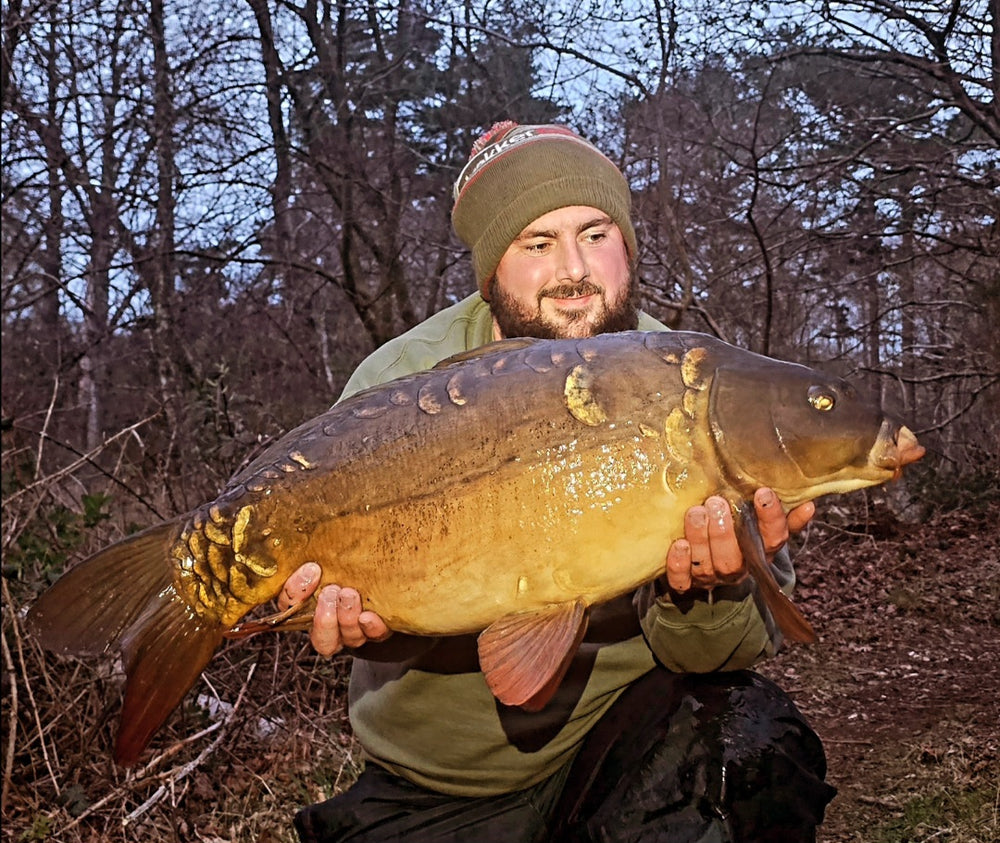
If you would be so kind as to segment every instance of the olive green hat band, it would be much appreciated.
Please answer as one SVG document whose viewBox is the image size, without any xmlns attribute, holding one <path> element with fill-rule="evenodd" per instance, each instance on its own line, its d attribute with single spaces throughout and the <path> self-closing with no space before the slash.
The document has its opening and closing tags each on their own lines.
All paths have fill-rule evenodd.
<svg viewBox="0 0 1000 843">
<path fill-rule="evenodd" d="M 590 206 L 605 212 L 616 224 L 622 233 L 630 260 L 634 259 L 637 251 L 636 239 L 630 217 L 631 192 L 621 171 L 594 146 L 568 129 L 553 125 L 520 125 L 509 122 L 494 125 L 475 145 L 470 160 L 455 183 L 452 219 L 456 233 L 472 252 L 473 265 L 480 292 L 486 297 L 486 287 L 506 250 L 525 227 L 544 214 L 566 206 Z"/>
</svg>

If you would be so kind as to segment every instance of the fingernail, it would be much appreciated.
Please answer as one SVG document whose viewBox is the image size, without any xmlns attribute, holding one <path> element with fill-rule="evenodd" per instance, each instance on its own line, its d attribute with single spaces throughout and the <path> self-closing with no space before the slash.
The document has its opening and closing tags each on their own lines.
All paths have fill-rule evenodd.
<svg viewBox="0 0 1000 843">
<path fill-rule="evenodd" d="M 723 502 L 713 500 L 708 503 L 708 507 L 711 515 L 719 524 L 724 524 L 724 517 L 727 506 Z"/>
<path fill-rule="evenodd" d="M 707 512 L 700 508 L 693 511 L 689 516 L 690 522 L 693 526 L 698 527 L 704 526 L 707 522 Z"/>
<path fill-rule="evenodd" d="M 758 493 L 758 501 L 761 506 L 766 507 L 772 505 L 775 501 L 775 496 L 772 490 L 766 489 Z"/>
<path fill-rule="evenodd" d="M 304 590 L 310 587 L 316 580 L 321 573 L 321 570 L 317 564 L 308 563 L 303 566 L 301 574 L 303 578 L 302 581 L 302 589 Z"/>
</svg>

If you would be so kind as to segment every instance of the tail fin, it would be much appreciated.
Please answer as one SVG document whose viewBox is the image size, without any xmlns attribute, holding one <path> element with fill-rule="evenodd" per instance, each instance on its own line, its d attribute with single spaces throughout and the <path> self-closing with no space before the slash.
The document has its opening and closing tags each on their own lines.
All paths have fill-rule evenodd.
<svg viewBox="0 0 1000 843">
<path fill-rule="evenodd" d="M 158 594 L 173 585 L 169 548 L 180 527 L 179 520 L 164 523 L 125 539 L 93 555 L 68 571 L 34 603 L 27 617 L 28 627 L 46 649 L 62 654 L 85 655 L 102 655 L 118 649 L 124 632 L 138 621 L 148 605 L 156 600 Z"/>
<path fill-rule="evenodd" d="M 126 665 L 127 680 L 119 730 L 113 755 L 118 763 L 128 766 L 135 764 L 151 738 L 195 683 L 223 640 L 223 628 L 215 621 L 206 621 L 198 617 L 176 593 L 171 583 L 168 594 L 163 595 L 126 634 L 121 646 Z"/>
<path fill-rule="evenodd" d="M 118 650 L 124 655 L 127 678 L 121 721 L 114 757 L 120 764 L 134 764 L 152 736 L 192 686 L 222 640 L 223 628 L 216 622 L 199 618 L 175 591 L 169 549 L 182 527 L 179 519 L 149 529 L 106 548 L 70 570 L 37 600 L 26 617 L 28 626 L 46 649 L 63 654 L 96 655 Z"/>
</svg>

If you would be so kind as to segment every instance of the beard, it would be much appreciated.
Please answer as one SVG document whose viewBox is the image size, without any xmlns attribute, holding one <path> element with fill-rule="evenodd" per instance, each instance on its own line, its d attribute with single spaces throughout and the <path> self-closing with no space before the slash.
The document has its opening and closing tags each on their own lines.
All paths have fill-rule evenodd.
<svg viewBox="0 0 1000 843">
<path fill-rule="evenodd" d="M 544 288 L 537 294 L 534 306 L 517 300 L 492 279 L 489 303 L 493 317 L 503 338 L 528 337 L 545 339 L 580 338 L 611 332 L 634 330 L 638 327 L 638 287 L 634 275 L 630 275 L 628 283 L 617 298 L 607 299 L 605 289 L 586 280 L 576 283 L 563 283 Z M 542 313 L 542 303 L 545 298 L 568 298 L 597 295 L 601 302 L 596 312 L 592 310 L 560 312 L 555 319 Z"/>
</svg>

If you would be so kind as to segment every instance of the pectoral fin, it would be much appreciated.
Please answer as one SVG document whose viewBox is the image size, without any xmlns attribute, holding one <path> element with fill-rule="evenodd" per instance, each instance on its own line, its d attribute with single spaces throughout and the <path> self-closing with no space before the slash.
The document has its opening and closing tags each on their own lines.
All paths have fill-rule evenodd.
<svg viewBox="0 0 1000 843">
<path fill-rule="evenodd" d="M 818 639 L 811 624 L 780 588 L 767 562 L 763 543 L 752 504 L 746 503 L 739 509 L 736 521 L 736 535 L 745 561 L 763 599 L 782 633 L 790 640 L 802 643 L 813 643 Z"/>
<path fill-rule="evenodd" d="M 541 710 L 555 693 L 586 631 L 588 616 L 587 606 L 580 600 L 555 605 L 539 611 L 513 614 L 499 619 L 481 633 L 478 640 L 479 662 L 492 693 L 503 703 L 533 711 Z"/>
</svg>

